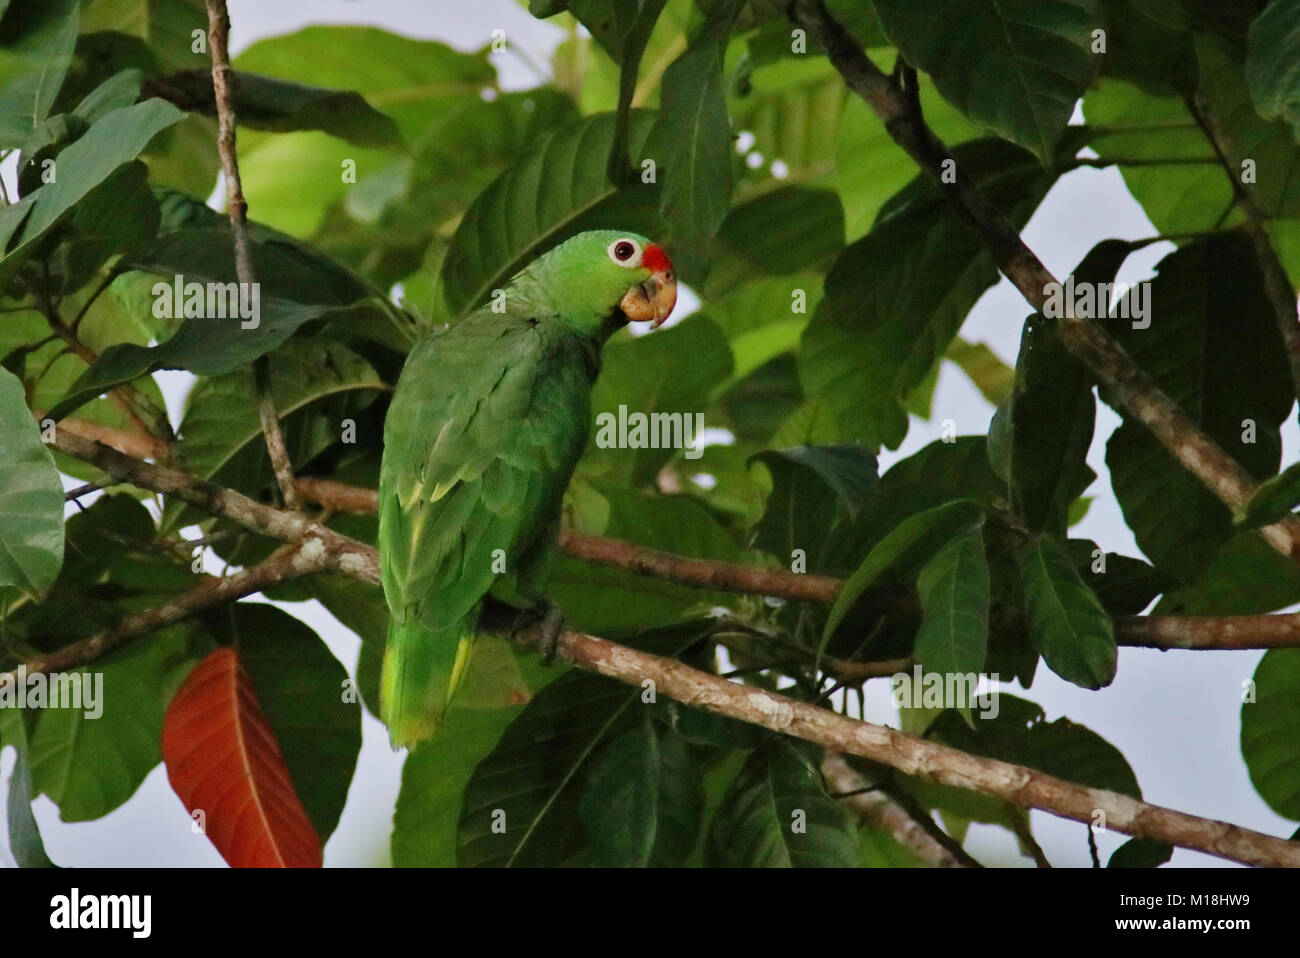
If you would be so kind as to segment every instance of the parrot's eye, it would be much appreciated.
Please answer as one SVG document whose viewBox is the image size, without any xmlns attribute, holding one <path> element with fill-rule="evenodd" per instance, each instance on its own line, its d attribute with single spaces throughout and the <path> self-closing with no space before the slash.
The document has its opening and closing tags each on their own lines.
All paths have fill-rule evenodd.
<svg viewBox="0 0 1300 958">
<path fill-rule="evenodd" d="M 610 244 L 607 251 L 612 260 L 620 265 L 631 267 L 636 266 L 640 259 L 640 246 L 636 241 L 629 239 L 620 239 Z"/>
</svg>

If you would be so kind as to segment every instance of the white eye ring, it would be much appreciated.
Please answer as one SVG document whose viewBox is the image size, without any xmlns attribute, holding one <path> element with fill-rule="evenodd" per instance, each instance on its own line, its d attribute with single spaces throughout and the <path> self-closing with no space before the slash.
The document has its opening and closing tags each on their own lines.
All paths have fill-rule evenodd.
<svg viewBox="0 0 1300 958">
<path fill-rule="evenodd" d="M 640 244 L 634 239 L 625 237 L 613 241 L 607 248 L 607 253 L 612 261 L 618 265 L 627 268 L 635 268 L 641 264 L 642 250 Z"/>
</svg>

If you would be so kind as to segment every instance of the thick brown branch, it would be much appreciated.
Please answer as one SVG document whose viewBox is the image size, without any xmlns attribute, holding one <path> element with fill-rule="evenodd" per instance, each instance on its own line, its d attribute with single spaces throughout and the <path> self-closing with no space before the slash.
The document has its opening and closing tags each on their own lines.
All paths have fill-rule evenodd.
<svg viewBox="0 0 1300 958">
<path fill-rule="evenodd" d="M 586 634 L 566 630 L 559 639 L 557 658 L 640 688 L 649 679 L 658 693 L 680 702 L 806 740 L 838 752 L 862 756 L 930 782 L 978 791 L 1025 807 L 1090 824 L 1102 813 L 1106 827 L 1129 835 L 1149 837 L 1249 865 L 1300 867 L 1300 844 L 1219 821 L 1202 818 L 1144 802 L 1118 793 L 1085 787 L 1025 767 L 968 754 L 887 727 L 859 721 L 757 687 L 738 684 L 669 659 L 645 653 Z M 534 630 L 519 637 L 534 646 L 539 638 Z"/>
<path fill-rule="evenodd" d="M 868 57 L 828 12 L 821 0 L 796 0 L 790 13 L 827 51 L 832 62 L 851 90 L 861 96 L 883 121 L 888 133 L 932 180 L 959 213 L 975 227 L 1001 270 L 1035 309 L 1043 310 L 1056 279 L 1022 240 L 1017 229 L 959 167 L 951 153 L 909 106 L 903 93 Z M 1252 477 L 1170 400 L 1148 375 L 1138 368 L 1115 340 L 1101 327 L 1068 313 L 1058 326 L 1063 343 L 1086 364 L 1130 415 L 1143 424 L 1179 462 L 1234 512 L 1250 499 L 1257 487 Z M 1266 540 L 1285 556 L 1300 561 L 1300 522 L 1287 520 L 1260 530 Z M 945 169 L 956 171 L 954 176 L 942 176 Z"/>
<path fill-rule="evenodd" d="M 687 557 L 643 547 L 629 542 L 592 536 L 568 530 L 561 533 L 560 549 L 569 556 L 588 562 L 624 569 L 640 575 L 694 587 L 832 605 L 843 585 L 842 579 Z M 1127 616 L 1116 619 L 1117 640 L 1120 645 L 1161 649 L 1240 650 L 1300 646 L 1300 613 L 1225 617 Z M 373 512 L 377 506 L 377 494 L 372 490 L 324 479 L 298 479 L 295 484 L 306 499 L 336 511 Z M 906 660 L 861 663 L 825 660 L 829 670 L 842 679 L 855 680 L 891 675 L 906 666 Z"/>
<path fill-rule="evenodd" d="M 225 0 L 206 0 L 208 16 L 213 88 L 218 121 L 218 149 L 221 159 L 234 253 L 237 278 L 243 286 L 251 288 L 255 281 L 251 263 L 247 225 L 247 203 L 243 194 L 237 158 L 236 137 L 237 122 L 232 103 L 232 74 L 228 53 L 229 17 Z M 270 461 L 285 504 L 288 508 L 299 509 L 301 504 L 293 483 L 293 472 L 271 390 L 269 361 L 264 354 L 253 363 L 256 402 Z"/>
</svg>

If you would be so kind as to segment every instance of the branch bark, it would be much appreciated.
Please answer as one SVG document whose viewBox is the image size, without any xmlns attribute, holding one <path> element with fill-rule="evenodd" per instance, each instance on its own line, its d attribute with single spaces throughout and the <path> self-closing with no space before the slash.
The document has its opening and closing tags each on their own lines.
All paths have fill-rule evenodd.
<svg viewBox="0 0 1300 958">
<path fill-rule="evenodd" d="M 844 583 L 840 579 L 682 556 L 644 547 L 633 543 L 566 530 L 561 533 L 560 548 L 567 555 L 591 563 L 624 569 L 636 574 L 692 587 L 832 605 Z M 1255 650 L 1300 646 L 1300 613 L 1219 617 L 1163 616 L 1124 616 L 1115 618 L 1117 642 L 1123 646 L 1171 650 Z M 373 512 L 377 507 L 376 492 L 332 480 L 298 479 L 295 483 L 306 499 L 336 511 Z M 832 670 L 841 678 L 853 680 L 894 674 L 901 660 L 873 663 L 837 662 Z"/>
<path fill-rule="evenodd" d="M 790 15 L 826 49 L 832 62 L 850 88 L 862 98 L 883 121 L 888 133 L 932 180 L 961 215 L 977 229 L 1001 270 L 1035 309 L 1042 311 L 1055 278 L 1022 240 L 1017 229 L 962 172 L 946 146 L 933 134 L 889 77 L 876 67 L 819 0 L 795 0 Z M 1252 476 L 1210 438 L 1141 370 L 1103 328 L 1067 313 L 1057 327 L 1064 345 L 1085 363 L 1121 405 L 1154 436 L 1190 472 L 1234 512 L 1239 509 L 1258 489 Z M 1258 531 L 1280 553 L 1300 563 L 1300 521 L 1286 520 Z M 945 162 L 957 173 L 946 180 L 941 176 Z"/>
<path fill-rule="evenodd" d="M 1090 824 L 1102 813 L 1106 827 L 1129 835 L 1149 837 L 1249 865 L 1300 867 L 1300 844 L 1219 821 L 1207 819 L 1150 804 L 1118 793 L 1086 787 L 1021 766 L 969 754 L 883 726 L 863 722 L 759 688 L 735 683 L 677 662 L 581 633 L 566 630 L 559 639 L 556 658 L 639 688 L 650 679 L 658 693 L 680 702 L 811 742 L 828 749 L 871 759 L 926 781 L 977 791 L 1058 816 Z M 518 636 L 526 645 L 536 646 L 540 637 L 534 629 Z"/>
<path fill-rule="evenodd" d="M 225 0 L 206 0 L 215 106 L 218 118 L 218 149 L 221 159 L 234 253 L 237 278 L 244 287 L 251 287 L 255 281 L 251 263 L 247 226 L 247 203 L 242 191 L 236 148 L 236 118 L 232 103 L 232 73 L 228 53 L 229 17 Z M 270 461 L 286 507 L 297 510 L 302 505 L 293 484 L 293 472 L 271 390 L 269 361 L 264 354 L 256 359 L 253 366 L 257 407 Z"/>
<path fill-rule="evenodd" d="M 326 554 L 322 551 L 296 547 L 275 555 L 258 565 L 226 577 L 209 577 L 203 584 L 165 604 L 143 612 L 126 616 L 107 630 L 49 653 L 24 662 L 19 668 L 7 673 L 0 673 L 0 686 L 20 679 L 20 670 L 27 675 L 72 669 L 88 664 L 120 646 L 132 638 L 178 622 L 202 610 L 224 604 L 258 592 L 275 584 L 329 568 Z"/>
<path fill-rule="evenodd" d="M 98 467 L 114 479 L 177 498 L 209 514 L 221 516 L 269 537 L 303 546 L 310 557 L 323 552 L 323 568 L 332 569 L 373 584 L 380 582 L 377 552 L 374 548 L 347 537 L 301 514 L 266 506 L 240 493 L 197 478 L 180 470 L 141 462 L 110 447 L 60 428 L 56 430 L 53 448 Z"/>
</svg>

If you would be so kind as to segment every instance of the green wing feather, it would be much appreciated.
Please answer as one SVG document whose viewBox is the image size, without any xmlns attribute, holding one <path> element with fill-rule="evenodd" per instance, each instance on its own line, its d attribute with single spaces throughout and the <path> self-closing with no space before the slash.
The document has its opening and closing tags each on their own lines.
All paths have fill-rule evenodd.
<svg viewBox="0 0 1300 958">
<path fill-rule="evenodd" d="M 481 602 L 497 578 L 503 553 L 508 573 L 550 525 L 587 436 L 591 377 L 590 350 L 560 325 L 541 318 L 494 314 L 482 309 L 443 332 L 422 339 L 408 358 L 387 417 L 379 496 L 379 539 L 383 584 L 392 619 L 381 688 L 381 711 L 394 745 L 408 744 L 433 734 L 467 665 Z"/>
</svg>

